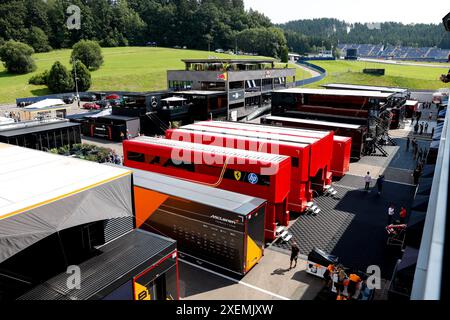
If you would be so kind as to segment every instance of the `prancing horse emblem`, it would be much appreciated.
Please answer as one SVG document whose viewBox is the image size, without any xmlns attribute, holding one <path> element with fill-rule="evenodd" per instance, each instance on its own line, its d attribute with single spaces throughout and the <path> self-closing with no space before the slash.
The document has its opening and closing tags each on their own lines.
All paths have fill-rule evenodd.
<svg viewBox="0 0 450 320">
<path fill-rule="evenodd" d="M 238 181 L 240 181 L 242 177 L 242 172 L 238 171 L 235 171 L 234 174 L 235 179 Z"/>
</svg>

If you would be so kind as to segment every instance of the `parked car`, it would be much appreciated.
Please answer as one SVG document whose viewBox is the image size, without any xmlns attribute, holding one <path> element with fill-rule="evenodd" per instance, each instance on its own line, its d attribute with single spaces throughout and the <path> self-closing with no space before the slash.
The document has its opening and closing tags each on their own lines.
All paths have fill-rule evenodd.
<svg viewBox="0 0 450 320">
<path fill-rule="evenodd" d="M 121 99 L 115 99 L 111 100 L 108 100 L 112 108 L 113 107 L 114 107 L 122 105 L 123 100 Z"/>
<path fill-rule="evenodd" d="M 97 98 L 96 97 L 94 94 L 84 93 L 86 94 L 81 94 L 80 97 L 80 101 L 93 102 L 95 102 Z"/>
<path fill-rule="evenodd" d="M 226 52 L 222 49 L 218 49 L 214 51 L 217 53 L 224 53 Z"/>
<path fill-rule="evenodd" d="M 64 103 L 66 104 L 70 104 L 74 103 L 75 99 L 75 96 L 73 95 L 69 96 L 65 96 L 63 99 Z"/>
<path fill-rule="evenodd" d="M 120 96 L 116 94 L 111 94 L 107 96 L 106 96 L 105 100 L 116 100 L 120 99 Z"/>
<path fill-rule="evenodd" d="M 101 110 L 102 108 L 99 104 L 91 102 L 87 103 L 86 102 L 83 106 L 82 105 L 83 109 L 90 110 Z"/>
<path fill-rule="evenodd" d="M 111 102 L 108 100 L 98 100 L 100 101 L 96 101 L 96 104 L 100 106 L 101 109 L 106 109 L 111 107 Z"/>
</svg>

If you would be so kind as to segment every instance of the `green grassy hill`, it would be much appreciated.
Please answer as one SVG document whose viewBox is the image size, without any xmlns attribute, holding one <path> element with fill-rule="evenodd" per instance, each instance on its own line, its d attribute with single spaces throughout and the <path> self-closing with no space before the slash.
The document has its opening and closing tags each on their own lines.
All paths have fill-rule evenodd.
<svg viewBox="0 0 450 320">
<path fill-rule="evenodd" d="M 234 56 L 203 51 L 169 49 L 165 48 L 131 47 L 122 47 L 120 48 L 104 48 L 103 52 L 105 63 L 99 70 L 92 72 L 93 84 L 91 90 L 144 91 L 161 90 L 167 88 L 167 79 L 166 70 L 184 69 L 181 59 L 207 58 L 211 56 L 229 58 L 254 58 L 247 56 Z M 46 86 L 39 86 L 29 85 L 28 81 L 32 75 L 50 69 L 53 63 L 58 60 L 71 69 L 69 61 L 71 50 L 59 50 L 48 53 L 34 54 L 38 69 L 35 73 L 24 75 L 12 75 L 7 73 L 0 63 L 0 103 L 14 103 L 16 98 L 50 94 Z M 302 76 L 303 69 L 297 69 L 297 78 L 309 77 L 308 73 Z"/>
<path fill-rule="evenodd" d="M 319 87 L 323 84 L 339 82 L 340 83 L 346 83 L 370 85 L 383 86 L 391 86 L 406 87 L 412 89 L 425 89 L 432 90 L 446 87 L 446 85 L 439 80 L 440 75 L 448 72 L 450 65 L 446 64 L 442 64 L 442 68 L 437 68 L 429 66 L 409 66 L 365 62 L 361 61 L 312 61 L 312 63 L 325 68 L 328 72 L 328 76 L 322 81 L 311 85 L 308 87 Z M 382 68 L 386 69 L 386 76 L 375 76 L 363 74 L 362 72 L 364 68 Z"/>
</svg>

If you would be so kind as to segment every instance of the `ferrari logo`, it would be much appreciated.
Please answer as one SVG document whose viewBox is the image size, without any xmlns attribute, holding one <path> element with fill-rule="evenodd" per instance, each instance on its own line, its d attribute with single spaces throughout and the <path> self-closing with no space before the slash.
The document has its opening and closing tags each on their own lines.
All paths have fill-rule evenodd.
<svg viewBox="0 0 450 320">
<path fill-rule="evenodd" d="M 240 181 L 242 178 L 242 172 L 238 171 L 235 171 L 234 174 L 235 179 L 238 181 Z"/>
</svg>

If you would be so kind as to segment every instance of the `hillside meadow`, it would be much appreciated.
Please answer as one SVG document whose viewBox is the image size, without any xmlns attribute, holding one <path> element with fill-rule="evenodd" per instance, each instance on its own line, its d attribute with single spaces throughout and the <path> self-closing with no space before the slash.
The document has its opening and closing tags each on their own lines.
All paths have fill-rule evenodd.
<svg viewBox="0 0 450 320">
<path fill-rule="evenodd" d="M 167 70 L 184 69 L 181 59 L 198 59 L 211 57 L 228 58 L 243 58 L 247 59 L 255 57 L 220 54 L 213 52 L 177 49 L 142 47 L 122 47 L 118 48 L 103 48 L 104 64 L 99 70 L 92 72 L 93 85 L 90 90 L 145 91 L 162 90 L 167 88 Z M 28 85 L 28 81 L 33 75 L 50 69 L 55 60 L 64 64 L 67 68 L 71 69 L 70 60 L 71 50 L 57 50 L 47 53 L 41 53 L 33 55 L 38 68 L 34 73 L 23 75 L 12 75 L 6 72 L 2 64 L 0 66 L 0 104 L 13 104 L 16 98 L 51 94 L 45 86 Z M 309 73 L 297 67 L 297 79 L 309 77 Z"/>
</svg>

